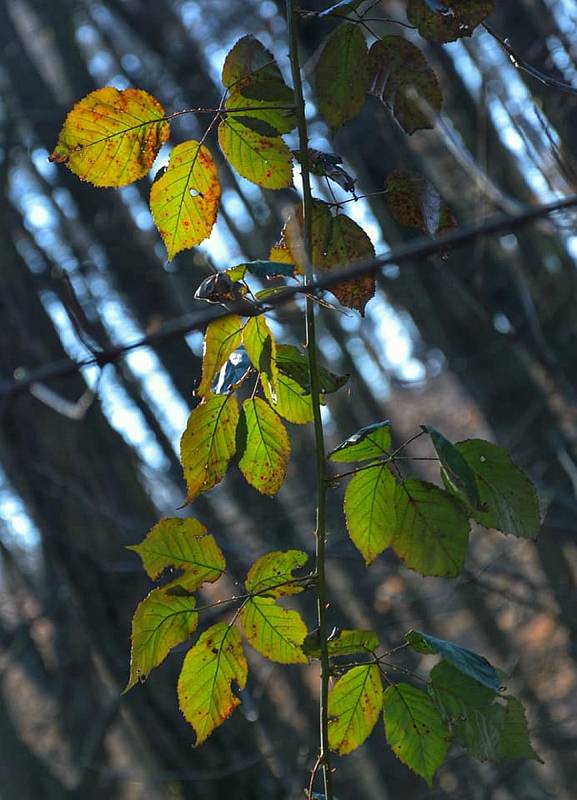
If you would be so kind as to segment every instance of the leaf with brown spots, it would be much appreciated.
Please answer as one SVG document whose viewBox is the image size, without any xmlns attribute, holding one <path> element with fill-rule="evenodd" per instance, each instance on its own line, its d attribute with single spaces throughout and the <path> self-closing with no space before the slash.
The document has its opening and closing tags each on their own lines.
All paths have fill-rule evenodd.
<svg viewBox="0 0 577 800">
<path fill-rule="evenodd" d="M 50 161 L 66 164 L 71 171 L 82 179 L 100 187 L 124 186 L 142 178 L 150 170 L 163 143 L 167 141 L 170 130 L 163 107 L 155 98 L 143 90 L 133 89 L 118 90 L 112 87 L 106 87 L 92 92 L 79 101 L 67 115 L 56 146 L 50 157 Z"/>
<path fill-rule="evenodd" d="M 248 573 L 245 585 L 248 592 L 252 594 L 257 594 L 275 598 L 297 594 L 303 591 L 305 585 L 301 582 L 295 582 L 294 571 L 304 566 L 308 560 L 308 556 L 305 552 L 297 550 L 289 550 L 287 551 L 274 551 L 266 554 L 253 563 Z"/>
<path fill-rule="evenodd" d="M 445 43 L 464 37 L 471 36 L 476 27 L 482 23 L 486 17 L 495 10 L 496 0 L 441 0 L 433 4 L 430 0 L 408 0 L 407 17 L 410 23 L 418 29 L 420 35 L 427 39 L 437 42 Z"/>
<path fill-rule="evenodd" d="M 297 611 L 285 609 L 278 605 L 272 597 L 254 596 L 245 603 L 240 614 L 240 621 L 245 634 L 252 647 L 268 659 L 282 664 L 307 663 L 307 658 L 302 650 L 301 646 L 307 634 L 307 628 L 300 615 Z"/>
<path fill-rule="evenodd" d="M 409 134 L 421 129 L 434 128 L 434 115 L 440 111 L 442 104 L 442 94 L 436 75 L 427 62 L 422 52 L 413 44 L 400 36 L 387 36 L 371 45 L 370 58 L 372 81 L 370 93 L 378 97 L 391 111 L 402 128 Z"/>
<path fill-rule="evenodd" d="M 218 138 L 220 147 L 227 160 L 242 177 L 264 188 L 274 189 L 289 188 L 292 184 L 292 153 L 280 136 L 264 136 L 242 124 L 237 117 L 227 117 L 221 121 L 218 130 Z"/>
<path fill-rule="evenodd" d="M 247 482 L 263 494 L 273 496 L 279 491 L 284 481 L 291 449 L 288 434 L 282 421 L 269 404 L 259 397 L 244 400 L 242 408 L 243 413 L 239 427 L 239 467 Z"/>
<path fill-rule="evenodd" d="M 213 321 L 207 327 L 203 344 L 202 379 L 194 394 L 201 397 L 208 393 L 216 374 L 226 362 L 231 354 L 240 346 L 242 339 L 243 319 L 233 314 Z"/>
<path fill-rule="evenodd" d="M 419 173 L 402 170 L 398 170 L 389 174 L 385 181 L 385 198 L 388 210 L 399 225 L 415 228 L 433 237 L 443 234 L 456 227 L 456 221 L 451 211 L 431 182 Z"/>
<path fill-rule="evenodd" d="M 216 220 L 221 194 L 221 189 L 215 163 L 208 148 L 196 141 L 192 140 L 177 145 L 172 151 L 168 166 L 153 183 L 150 194 L 150 207 L 156 225 L 166 245 L 169 261 L 178 253 L 202 243 L 210 234 Z"/>
<path fill-rule="evenodd" d="M 334 685 L 329 694 L 328 703 L 329 725 L 328 731 L 330 749 L 342 755 L 346 755 L 360 746 L 372 732 L 382 708 L 383 691 L 378 664 L 362 664 L 347 671 Z"/>
</svg>

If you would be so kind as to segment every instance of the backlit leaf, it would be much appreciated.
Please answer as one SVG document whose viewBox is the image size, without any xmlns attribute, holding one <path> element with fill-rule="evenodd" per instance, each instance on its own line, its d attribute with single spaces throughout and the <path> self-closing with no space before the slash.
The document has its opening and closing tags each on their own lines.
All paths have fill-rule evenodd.
<svg viewBox="0 0 577 800">
<path fill-rule="evenodd" d="M 245 97 L 263 100 L 283 100 L 288 103 L 294 100 L 292 90 L 285 84 L 280 71 L 271 52 L 266 49 L 253 35 L 246 35 L 237 41 L 226 57 L 222 71 L 222 83 L 228 89 L 234 89 L 242 93 Z"/>
<path fill-rule="evenodd" d="M 241 700 L 232 691 L 233 682 L 241 691 L 246 686 L 248 667 L 244 654 L 238 629 L 225 623 L 217 623 L 202 634 L 197 643 L 187 652 L 178 681 L 178 698 L 181 711 L 196 733 L 196 746 L 200 744 L 221 724 L 230 716 Z"/>
<path fill-rule="evenodd" d="M 293 209 L 286 222 L 281 235 L 281 239 L 276 247 L 282 251 L 284 246 L 288 251 L 291 261 L 304 271 L 305 261 L 303 218 L 302 205 L 298 205 Z M 312 247 L 312 265 L 317 266 L 321 261 L 329 243 L 331 220 L 330 207 L 324 202 L 314 199 L 312 205 L 311 219 Z"/>
<path fill-rule="evenodd" d="M 225 559 L 213 536 L 206 533 L 206 528 L 194 518 L 166 518 L 157 523 L 148 533 L 142 543 L 126 548 L 137 553 L 140 557 L 145 570 L 151 579 L 157 580 L 166 569 L 182 570 L 182 575 L 170 585 L 177 584 L 192 592 L 204 583 L 216 581 L 225 569 Z"/>
<path fill-rule="evenodd" d="M 374 631 L 336 628 L 332 631 L 327 641 L 329 655 L 333 657 L 375 652 L 380 647 L 379 639 Z M 320 658 L 320 645 L 318 637 L 318 631 L 308 635 L 303 644 L 303 650 L 309 657 Z"/>
<path fill-rule="evenodd" d="M 440 111 L 442 104 L 442 94 L 436 75 L 427 62 L 423 54 L 414 44 L 399 36 L 387 36 L 372 45 L 370 52 L 371 75 L 372 79 L 370 93 L 378 97 L 392 112 L 401 127 L 409 134 L 421 129 L 434 128 L 434 115 Z"/>
<path fill-rule="evenodd" d="M 351 23 L 345 23 L 337 28 L 330 36 L 321 54 L 315 70 L 315 79 L 317 106 L 333 132 L 349 120 L 357 116 L 361 110 L 366 98 L 371 76 L 366 40 L 359 26 Z"/>
<path fill-rule="evenodd" d="M 277 349 L 276 342 L 263 315 L 259 315 L 248 320 L 243 331 L 243 343 L 253 367 L 260 373 L 266 375 L 272 387 L 273 393 L 276 389 L 278 370 L 276 361 L 277 355 Z"/>
<path fill-rule="evenodd" d="M 412 629 L 405 634 L 405 639 L 416 652 L 427 654 L 435 653 L 440 655 L 462 673 L 472 678 L 495 692 L 500 689 L 500 681 L 496 670 L 489 661 L 479 654 L 448 641 Z"/>
<path fill-rule="evenodd" d="M 50 157 L 51 161 L 66 164 L 72 172 L 82 179 L 100 187 L 123 186 L 142 178 L 150 170 L 163 143 L 167 141 L 169 134 L 169 124 L 165 119 L 166 113 L 160 103 L 152 96 L 143 90 L 135 89 L 118 90 L 112 87 L 105 87 L 92 92 L 77 103 L 67 115 L 56 146 Z"/>
<path fill-rule="evenodd" d="M 132 622 L 130 677 L 125 692 L 139 681 L 145 680 L 149 673 L 164 660 L 172 648 L 188 639 L 196 629 L 198 622 L 198 614 L 195 609 L 196 601 L 193 595 L 184 591 L 180 593 L 171 593 L 170 589 L 163 587 L 152 590 L 149 594 L 137 607 Z"/>
<path fill-rule="evenodd" d="M 391 544 L 395 530 L 395 504 L 396 482 L 387 465 L 383 464 L 363 469 L 352 477 L 345 491 L 344 507 L 347 529 L 352 541 L 363 556 L 368 565 Z"/>
<path fill-rule="evenodd" d="M 239 467 L 247 482 L 263 494 L 273 496 L 278 492 L 284 481 L 291 448 L 287 432 L 280 418 L 267 402 L 258 397 L 244 401 L 242 408 L 246 430 L 246 438 L 239 450 Z"/>
<path fill-rule="evenodd" d="M 221 190 L 215 163 L 207 147 L 194 140 L 190 140 L 177 145 L 171 152 L 168 168 L 152 183 L 150 195 L 150 207 L 154 220 L 166 247 L 169 261 L 178 253 L 202 243 L 210 234 L 216 219 L 220 200 Z"/>
<path fill-rule="evenodd" d="M 240 175 L 263 188 L 276 189 L 287 188 L 292 185 L 292 155 L 290 150 L 281 138 L 264 136 L 246 127 L 234 117 L 227 117 L 219 123 L 218 134 L 219 144 L 223 153 L 229 162 Z"/>
<path fill-rule="evenodd" d="M 308 358 L 299 348 L 291 345 L 278 345 L 277 350 L 277 364 L 279 373 L 289 377 L 300 386 L 304 394 L 310 394 L 310 382 Z M 337 391 L 348 382 L 349 375 L 342 376 L 334 374 L 320 365 L 318 372 L 321 394 L 329 394 Z"/>
<path fill-rule="evenodd" d="M 482 507 L 479 492 L 474 474 L 460 451 L 438 431 L 430 426 L 421 426 L 424 431 L 428 433 L 434 446 L 446 475 L 453 486 L 464 494 L 469 504 L 479 511 Z"/>
<path fill-rule="evenodd" d="M 491 443 L 478 439 L 472 439 L 456 443 L 456 448 L 462 455 L 474 474 L 479 492 L 483 511 L 472 509 L 472 517 L 487 528 L 494 528 L 504 533 L 524 538 L 534 539 L 539 535 L 540 525 L 538 497 L 534 486 L 527 476 L 511 459 L 505 450 Z"/>
<path fill-rule="evenodd" d="M 212 321 L 207 327 L 203 343 L 202 377 L 199 385 L 195 392 L 197 396 L 204 396 L 210 391 L 212 382 L 215 375 L 225 363 L 231 354 L 240 346 L 242 339 L 243 320 L 240 316 L 232 315 Z"/>
<path fill-rule="evenodd" d="M 278 99 L 261 100 L 244 96 L 240 90 L 235 88 L 230 93 L 225 101 L 225 107 L 229 118 L 233 118 L 250 129 L 265 136 L 275 136 L 288 133 L 297 125 L 295 113 L 291 108 L 294 104 L 294 97 L 292 91 L 288 100 L 283 96 Z"/>
<path fill-rule="evenodd" d="M 307 659 L 301 647 L 307 633 L 307 628 L 297 611 L 285 609 L 278 605 L 273 598 L 269 597 L 256 596 L 249 599 L 243 607 L 240 614 L 240 621 L 249 643 L 259 652 L 267 658 L 273 661 L 286 664 L 301 663 L 306 663 Z"/>
<path fill-rule="evenodd" d="M 275 598 L 297 594 L 304 590 L 304 582 L 295 582 L 294 571 L 304 566 L 308 560 L 308 556 L 305 552 L 296 550 L 269 552 L 254 562 L 248 573 L 245 585 L 248 592 L 252 594 L 257 594 Z"/>
<path fill-rule="evenodd" d="M 436 42 L 448 42 L 467 36 L 471 36 L 474 30 L 495 8 L 495 0 L 445 0 L 441 3 L 436 3 L 438 9 L 432 7 L 431 0 L 409 0 L 408 4 L 407 15 L 409 22 L 417 28 L 421 36 Z"/>
<path fill-rule="evenodd" d="M 423 575 L 453 577 L 459 574 L 462 570 L 468 546 L 469 524 L 467 517 L 459 506 L 448 493 L 432 484 L 415 480 L 408 480 L 397 486 L 395 502 L 396 516 L 396 525 L 393 537 L 392 547 L 405 564 Z"/>
<path fill-rule="evenodd" d="M 276 386 L 276 393 L 273 394 L 269 381 L 265 379 L 262 383 L 264 393 L 270 404 L 279 415 L 288 421 L 295 424 L 306 424 L 314 419 L 311 395 L 305 393 L 300 385 L 289 376 L 279 371 Z"/>
<path fill-rule="evenodd" d="M 383 707 L 385 730 L 388 742 L 396 756 L 408 767 L 426 780 L 430 787 L 435 773 L 446 757 L 451 739 L 450 733 L 441 715 L 427 694 L 416 687 L 403 683 L 399 683 L 388 687 L 384 694 Z"/>
<path fill-rule="evenodd" d="M 391 446 L 391 423 L 388 419 L 362 428 L 329 453 L 330 460 L 334 462 L 356 462 L 368 460 L 384 456 Z"/>
<path fill-rule="evenodd" d="M 373 730 L 382 708 L 383 692 L 378 664 L 364 664 L 352 668 L 336 681 L 329 693 L 328 705 L 329 723 L 329 743 L 330 749 L 342 755 L 352 752 L 364 742 Z"/>
<path fill-rule="evenodd" d="M 237 400 L 231 395 L 214 395 L 209 393 L 189 416 L 186 429 L 181 439 L 180 446 L 181 461 L 188 489 L 187 502 L 191 502 L 200 492 L 209 490 L 219 483 L 225 475 L 230 459 L 236 451 L 236 432 L 239 416 Z"/>
<path fill-rule="evenodd" d="M 385 181 L 385 199 L 388 210 L 398 224 L 415 228 L 433 237 L 444 233 L 456 227 L 456 221 L 449 208 L 431 182 L 421 174 L 404 170 L 398 170 L 389 174 Z"/>
</svg>

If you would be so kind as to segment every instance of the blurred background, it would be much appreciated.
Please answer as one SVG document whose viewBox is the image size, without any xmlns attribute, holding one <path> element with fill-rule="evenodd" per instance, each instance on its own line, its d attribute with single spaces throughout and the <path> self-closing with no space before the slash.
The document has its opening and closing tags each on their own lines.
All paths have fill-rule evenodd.
<svg viewBox="0 0 577 800">
<path fill-rule="evenodd" d="M 200 372 L 202 333 L 196 332 L 155 349 L 136 350 L 118 363 L 47 383 L 20 394 L 0 393 L 0 797 L 4 800 L 43 798 L 296 800 L 301 797 L 317 752 L 317 669 L 273 665 L 250 652 L 250 680 L 239 711 L 198 750 L 177 706 L 175 683 L 185 648 L 178 648 L 146 682 L 120 697 L 128 675 L 130 622 L 135 605 L 151 588 L 136 556 L 123 548 L 138 541 L 161 516 L 194 513 L 219 540 L 233 574 L 241 581 L 248 563 L 268 550 L 298 547 L 313 552 L 312 430 L 291 425 L 293 451 L 287 484 L 274 501 L 257 494 L 233 467 L 222 485 L 179 512 L 185 493 L 176 451 Z M 481 529 L 474 531 L 465 573 L 457 580 L 422 579 L 385 554 L 368 571 L 345 534 L 341 490 L 331 492 L 329 554 L 331 625 L 374 628 L 392 648 L 412 626 L 479 650 L 508 673 L 507 686 L 525 702 L 535 746 L 545 763 L 480 764 L 454 749 L 431 791 L 395 759 L 379 726 L 365 746 L 336 764 L 336 792 L 340 800 L 392 800 L 396 798 L 575 798 L 577 731 L 577 405 L 577 213 L 567 213 L 473 247 L 384 271 L 363 322 L 357 314 L 321 311 L 321 353 L 331 370 L 353 375 L 344 390 L 330 397 L 324 417 L 331 447 L 365 424 L 391 417 L 399 444 L 426 421 L 454 440 L 480 435 L 506 446 L 539 487 L 544 523 L 538 543 L 515 540 Z M 120 190 L 96 190 L 47 160 L 69 107 L 92 89 L 107 85 L 146 88 L 171 112 L 190 106 L 218 105 L 223 56 L 243 33 L 256 33 L 288 74 L 284 3 L 264 0 L 0 0 L 0 379 L 5 381 L 51 362 L 132 340 L 204 305 L 193 300 L 194 289 L 213 269 L 267 256 L 297 192 L 262 192 L 218 161 L 224 194 L 218 224 L 208 243 L 168 263 L 147 207 L 149 180 Z M 311 146 L 339 151 L 362 193 L 382 191 L 385 174 L 395 169 L 418 169 L 435 183 L 460 223 L 567 195 L 577 184 L 577 8 L 572 0 L 501 1 L 489 24 L 524 60 L 553 78 L 575 86 L 575 93 L 562 92 L 515 68 L 500 44 L 486 32 L 443 47 L 419 41 L 440 79 L 446 103 L 434 130 L 407 137 L 375 99 L 331 141 L 309 90 Z M 418 233 L 395 226 L 380 196 L 345 206 L 366 229 L 380 253 Z M 335 23 L 311 20 L 301 27 L 306 76 L 310 78 L 320 44 Z M 275 333 L 302 342 L 302 312 L 296 304 L 277 312 Z M 199 136 L 208 120 L 186 115 L 173 123 L 173 141 Z M 405 2 L 382 0 L 367 17 L 405 20 Z M 368 23 L 376 33 L 397 33 L 417 42 L 413 30 L 378 21 Z M 426 446 L 416 441 L 411 454 L 429 456 Z M 316 196 L 327 197 L 326 185 L 316 183 Z M 307 0 L 310 11 L 329 5 Z"/>
</svg>

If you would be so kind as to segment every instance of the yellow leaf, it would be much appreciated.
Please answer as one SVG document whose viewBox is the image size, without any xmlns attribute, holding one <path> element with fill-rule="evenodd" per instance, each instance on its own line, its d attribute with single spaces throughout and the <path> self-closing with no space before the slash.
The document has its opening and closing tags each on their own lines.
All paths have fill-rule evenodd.
<svg viewBox="0 0 577 800">
<path fill-rule="evenodd" d="M 280 418 L 266 402 L 257 396 L 256 398 L 243 401 L 243 422 L 239 428 L 245 438 L 239 448 L 240 453 L 239 467 L 247 482 L 264 494 L 272 496 L 278 492 L 284 481 L 291 448 L 287 432 Z"/>
<path fill-rule="evenodd" d="M 77 103 L 67 116 L 55 149 L 50 157 L 51 161 L 66 164 L 72 172 L 82 179 L 100 187 L 123 186 L 140 179 L 150 170 L 162 144 L 167 141 L 170 130 L 163 107 L 155 98 L 143 90 L 133 89 L 118 90 L 112 87 L 106 87 L 92 92 Z"/>
<path fill-rule="evenodd" d="M 303 567 L 309 558 L 305 552 L 296 550 L 274 551 L 266 554 L 253 563 L 248 573 L 245 585 L 249 593 L 272 597 L 290 596 L 304 591 L 304 583 L 296 580 L 293 574 L 294 570 Z"/>
<path fill-rule="evenodd" d="M 278 605 L 273 598 L 256 596 L 249 599 L 243 607 L 240 616 L 240 621 L 249 643 L 259 652 L 267 658 L 273 661 L 286 664 L 297 663 L 307 663 L 307 658 L 302 650 L 301 646 L 307 634 L 307 628 L 297 611 L 285 609 Z"/>
<path fill-rule="evenodd" d="M 173 258 L 177 253 L 200 244 L 209 236 L 217 216 L 221 192 L 216 166 L 208 148 L 196 141 L 190 140 L 176 146 L 172 151 L 167 169 L 153 183 L 150 195 L 150 207 L 156 225 L 166 246 L 169 259 Z"/>
<path fill-rule="evenodd" d="M 199 385 L 195 392 L 197 396 L 205 396 L 209 391 L 214 377 L 230 356 L 241 344 L 243 323 L 242 318 L 234 315 L 215 320 L 208 325 L 204 338 L 203 349 L 202 377 Z"/>
<path fill-rule="evenodd" d="M 370 734 L 374 727 L 381 711 L 383 699 L 383 693 L 378 664 L 362 664 L 347 671 L 334 685 L 329 694 L 328 702 L 329 724 L 329 743 L 330 749 L 342 755 L 350 753 L 362 744 Z"/>
</svg>

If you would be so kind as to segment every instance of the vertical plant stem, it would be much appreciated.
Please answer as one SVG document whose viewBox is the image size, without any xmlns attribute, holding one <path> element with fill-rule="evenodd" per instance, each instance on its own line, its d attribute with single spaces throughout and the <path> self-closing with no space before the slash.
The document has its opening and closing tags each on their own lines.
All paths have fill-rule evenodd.
<svg viewBox="0 0 577 800">
<path fill-rule="evenodd" d="M 327 613 L 327 593 L 325 569 L 326 523 L 326 485 L 324 437 L 320 403 L 321 395 L 318 369 L 314 303 L 311 297 L 306 296 L 306 317 L 307 349 L 315 438 L 317 490 L 316 543 L 317 607 L 320 647 L 320 706 L 319 710 L 320 742 L 319 764 L 322 770 L 326 800 L 333 800 L 332 776 L 328 740 L 328 711 L 329 667 Z M 303 222 L 305 265 L 305 281 L 308 286 L 314 279 L 312 259 L 312 199 L 308 150 L 308 136 L 298 48 L 297 19 L 293 0 L 286 0 L 287 18 L 289 30 L 290 58 L 295 97 L 303 191 Z"/>
</svg>

